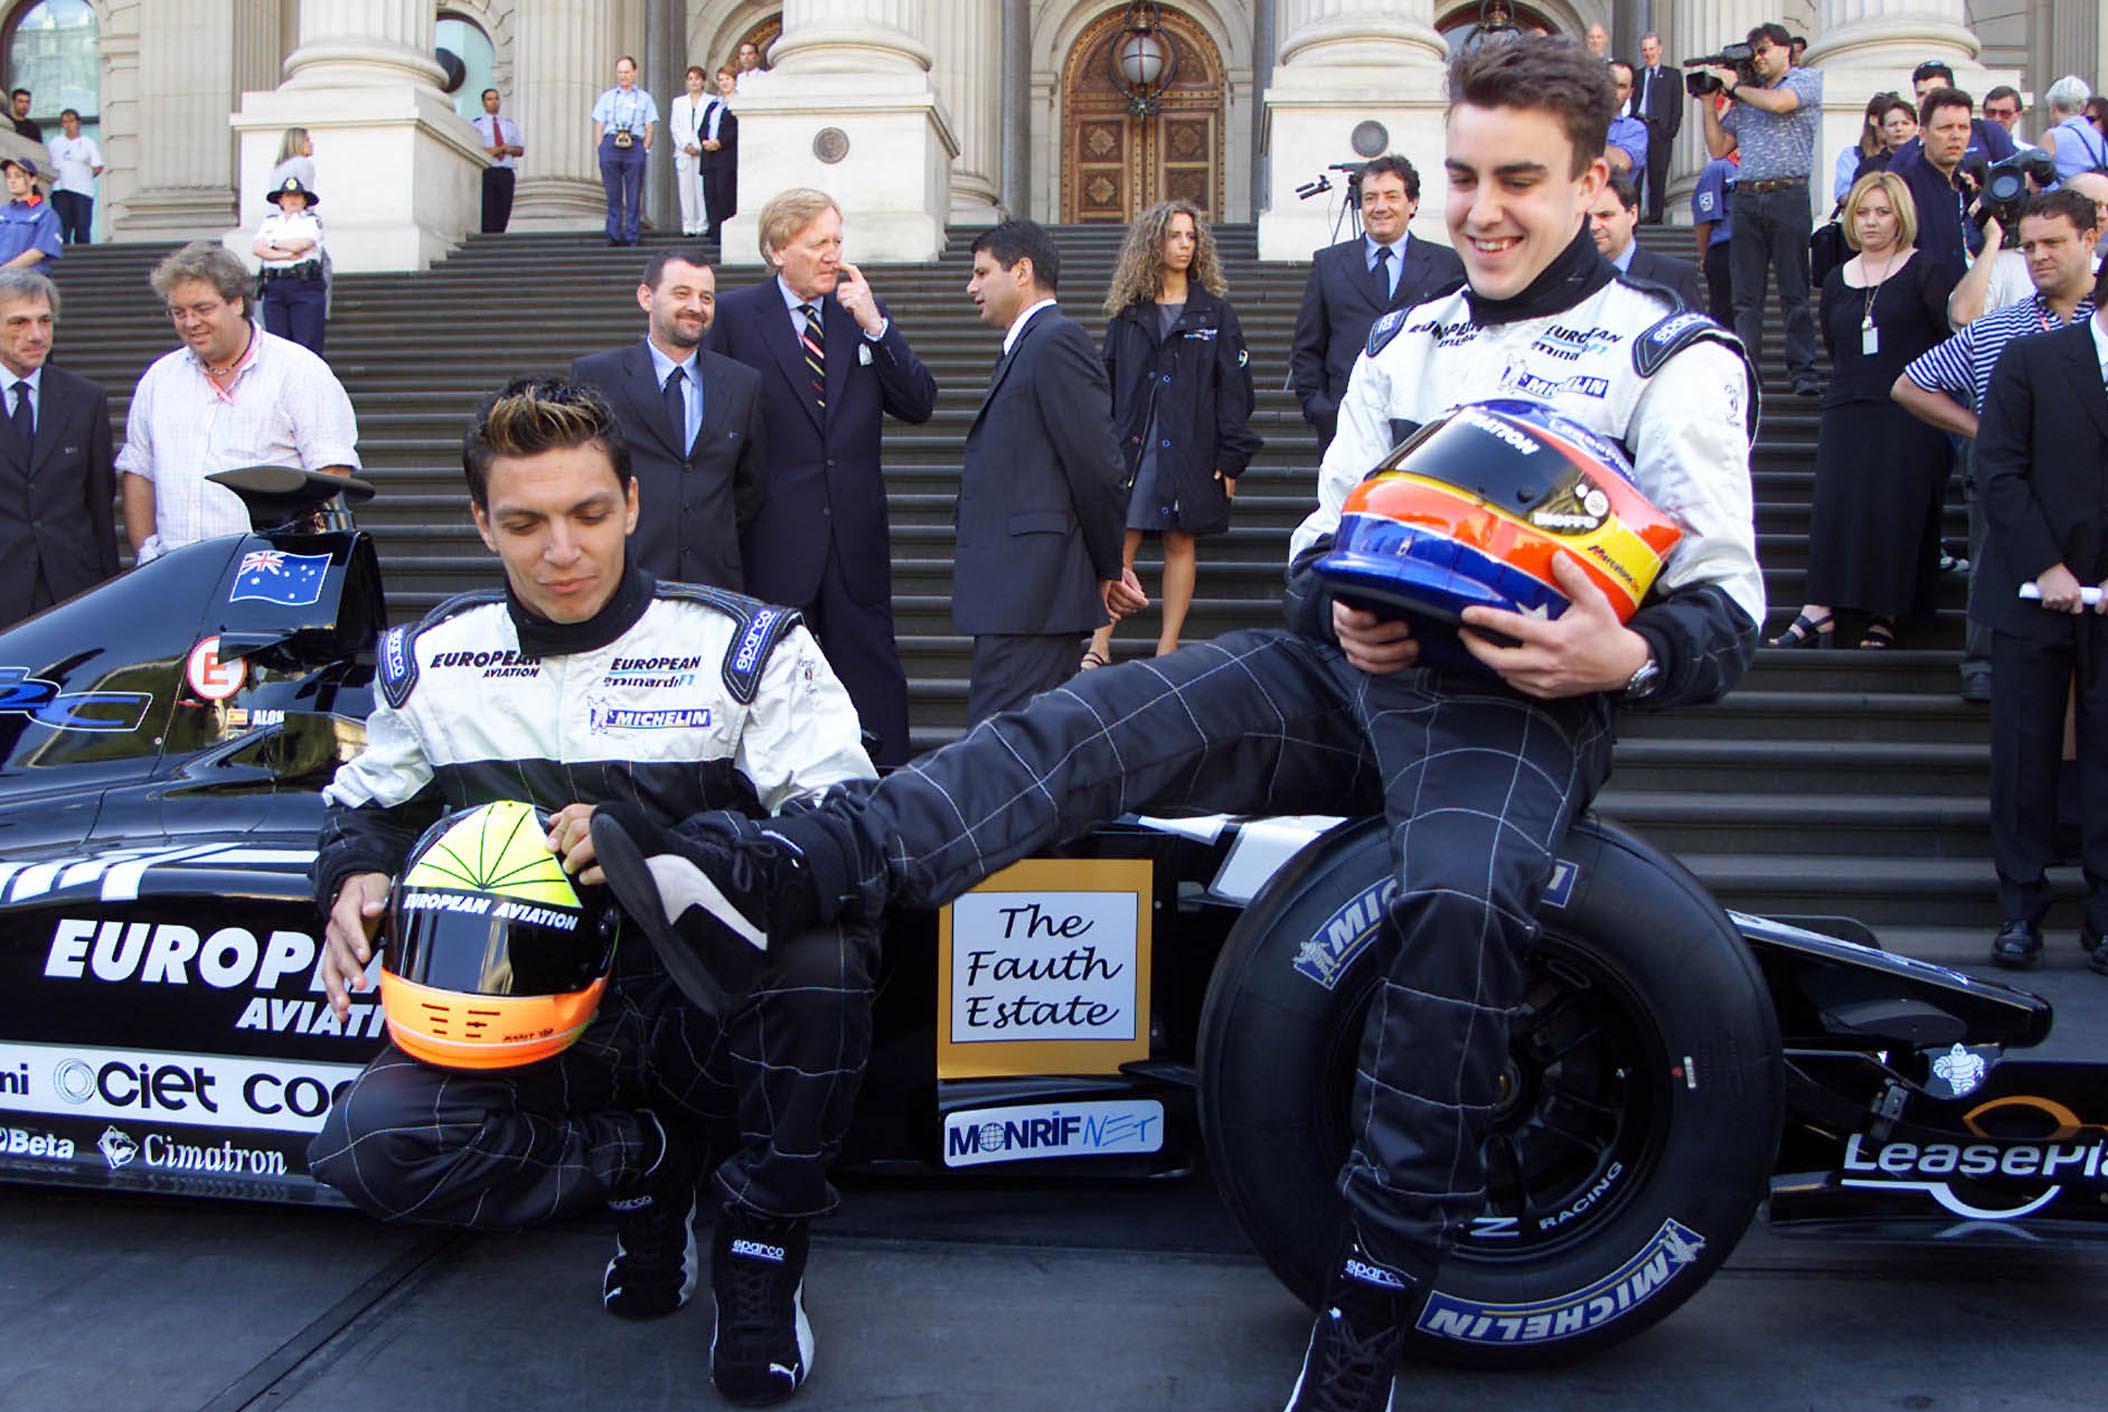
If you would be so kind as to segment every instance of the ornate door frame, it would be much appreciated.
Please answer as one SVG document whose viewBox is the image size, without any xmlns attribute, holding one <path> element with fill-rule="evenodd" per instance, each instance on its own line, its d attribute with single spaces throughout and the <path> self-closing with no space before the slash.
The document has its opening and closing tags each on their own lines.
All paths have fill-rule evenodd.
<svg viewBox="0 0 2108 1412">
<path fill-rule="evenodd" d="M 1060 82 L 1060 220 L 1129 223 L 1152 202 L 1177 195 L 1193 202 L 1212 220 L 1221 220 L 1224 207 L 1224 139 L 1226 99 L 1223 58 L 1204 28 L 1190 17 L 1167 6 L 1162 12 L 1165 28 L 1179 55 L 1173 85 L 1158 100 L 1155 114 L 1137 115 L 1113 83 L 1108 68 L 1111 44 L 1120 30 L 1124 12 L 1115 8 L 1091 23 L 1073 43 L 1063 63 Z"/>
</svg>

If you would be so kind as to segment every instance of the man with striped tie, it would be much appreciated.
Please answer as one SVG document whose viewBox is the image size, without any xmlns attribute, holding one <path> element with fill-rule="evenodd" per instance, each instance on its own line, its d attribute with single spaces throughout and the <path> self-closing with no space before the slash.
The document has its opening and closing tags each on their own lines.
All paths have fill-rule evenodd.
<svg viewBox="0 0 2108 1412">
<path fill-rule="evenodd" d="M 934 412 L 937 385 L 856 266 L 843 258 L 843 217 L 832 197 L 811 188 L 792 188 L 773 197 L 759 215 L 759 248 L 776 278 L 722 296 L 704 346 L 761 372 L 768 456 L 766 498 L 741 540 L 747 593 L 800 610 L 857 709 L 875 764 L 898 764 L 908 755 L 907 689 L 894 637 L 886 495 L 879 462 L 882 416 L 922 423 Z"/>
</svg>

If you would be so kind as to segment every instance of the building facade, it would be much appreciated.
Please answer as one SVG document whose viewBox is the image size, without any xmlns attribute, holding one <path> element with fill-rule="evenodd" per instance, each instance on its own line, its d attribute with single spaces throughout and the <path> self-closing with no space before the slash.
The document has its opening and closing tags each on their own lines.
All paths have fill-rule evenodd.
<svg viewBox="0 0 2108 1412">
<path fill-rule="evenodd" d="M 758 196 L 790 184 L 822 185 L 842 200 L 860 258 L 916 260 L 937 254 L 947 222 L 990 222 L 1005 212 L 1058 221 L 1123 221 L 1165 195 L 1189 198 L 1220 220 L 1258 220 L 1264 255 L 1297 258 L 1332 236 L 1344 182 L 1308 200 L 1296 193 L 1332 166 L 1388 149 L 1412 156 L 1430 185 L 1419 225 L 1439 230 L 1442 64 L 1479 17 L 1480 0 L 1180 0 L 1141 7 L 1118 0 L 449 0 L 16 0 L 0 20 L 9 84 L 33 89 L 33 115 L 54 135 L 60 106 L 76 107 L 105 153 L 98 220 L 109 239 L 171 240 L 252 227 L 265 211 L 261 190 L 287 127 L 308 128 L 339 270 L 420 268 L 476 227 L 481 150 L 468 120 L 487 81 L 525 132 L 513 228 L 597 230 L 602 205 L 588 113 L 619 55 L 632 54 L 664 110 L 689 62 L 715 69 L 750 38 L 765 46 L 768 68 L 741 80 L 743 214 L 726 231 L 727 262 L 751 264 Z M 1862 103 L 1930 57 L 1949 61 L 1967 89 L 2011 81 L 2030 97 L 2063 72 L 2108 79 L 2108 28 L 2097 0 L 1531 0 L 1511 6 L 1521 23 L 1577 36 L 1592 22 L 1608 25 L 1620 54 L 1655 29 L 1672 59 L 1712 51 L 1770 18 L 1812 38 L 1809 60 L 1826 74 L 1824 149 L 1816 168 L 1856 137 Z M 1680 140 L 1673 179 L 1686 190 L 1703 161 L 1695 122 Z M 670 170 L 654 163 L 652 210 L 671 215 Z"/>
</svg>

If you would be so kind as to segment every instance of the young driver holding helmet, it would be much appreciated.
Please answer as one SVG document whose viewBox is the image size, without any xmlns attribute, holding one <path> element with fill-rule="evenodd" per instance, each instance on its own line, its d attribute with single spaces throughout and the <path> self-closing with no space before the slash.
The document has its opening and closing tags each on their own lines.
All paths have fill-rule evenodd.
<svg viewBox="0 0 2108 1412">
<path fill-rule="evenodd" d="M 733 1401 L 771 1402 L 794 1391 L 811 1366 L 812 1342 L 801 1299 L 807 1222 L 836 1204 L 825 1169 L 846 1128 L 869 1042 L 875 934 L 857 922 L 777 935 L 702 1006 L 684 1001 L 642 936 L 617 946 L 603 986 L 596 954 L 530 981 L 529 948 L 600 940 L 591 895 L 605 896 L 588 828 L 595 808 L 616 800 L 667 826 L 713 809 L 779 809 L 872 773 L 851 702 L 795 613 L 718 590 L 658 582 L 625 560 L 639 505 L 627 450 L 608 404 L 589 388 L 520 380 L 486 401 L 463 447 L 474 522 L 505 568 L 504 588 L 459 596 L 383 637 L 366 747 L 331 783 L 314 880 L 328 920 L 322 978 L 340 1017 L 376 948 L 384 959 L 383 1001 L 393 1040 L 333 1105 L 308 1152 L 312 1173 L 378 1218 L 510 1230 L 607 1205 L 617 1213 L 618 1249 L 604 1276 L 604 1304 L 624 1318 L 663 1316 L 686 1302 L 699 1273 L 693 1226 L 699 1181 L 711 1175 L 724 1206 L 713 1245 L 713 1381 Z M 444 919 L 461 913 L 516 950 L 501 964 L 451 965 Z M 488 848 L 461 846 L 462 833 L 492 822 L 449 818 L 442 837 L 412 845 L 444 813 L 509 800 L 528 805 Z M 374 938 L 396 873 L 394 934 Z M 476 1010 L 504 1032 L 477 1048 Z"/>
<path fill-rule="evenodd" d="M 1354 1145 L 1340 1179 L 1348 1214 L 1327 1257 L 1333 1270 L 1290 1405 L 1299 1410 L 1388 1408 L 1405 1329 L 1422 1313 L 1436 1268 L 1484 1205 L 1483 1144 L 1507 1056 L 1506 1026 L 1560 839 L 1608 773 L 1619 704 L 1675 705 L 1715 699 L 1747 670 L 1764 612 L 1747 462 L 1757 394 L 1733 336 L 1650 287 L 1625 283 L 1595 250 L 1587 215 L 1608 176 L 1603 147 L 1616 100 L 1604 64 L 1576 47 L 1527 38 L 1466 56 L 1451 71 L 1447 122 L 1448 223 L 1468 286 L 1379 320 L 1353 372 L 1321 473 L 1320 504 L 1296 535 L 1286 601 L 1290 630 L 1242 631 L 1159 658 L 1088 672 L 877 784 L 837 787 L 814 809 L 758 828 L 733 824 L 668 833 L 622 809 L 603 811 L 593 831 L 621 829 L 649 867 L 609 871 L 616 895 L 700 955 L 740 945 L 736 933 L 946 901 L 1012 861 L 1123 813 L 1387 813 L 1401 883 L 1387 909 L 1400 941 L 1362 1041 L 1353 1100 Z M 1555 435 L 1558 418 L 1630 450 L 1634 488 L 1682 532 L 1645 601 L 1626 619 L 1571 555 L 1553 556 L 1543 616 L 1470 605 L 1443 667 L 1421 660 L 1442 635 L 1437 622 L 1356 609 L 1332 598 L 1324 573 L 1350 492 L 1396 442 L 1478 398 L 1537 402 L 1536 427 L 1503 424 L 1516 443 Z M 1487 587 L 1459 567 L 1454 586 Z M 719 900 L 697 904 L 705 880 Z"/>
</svg>

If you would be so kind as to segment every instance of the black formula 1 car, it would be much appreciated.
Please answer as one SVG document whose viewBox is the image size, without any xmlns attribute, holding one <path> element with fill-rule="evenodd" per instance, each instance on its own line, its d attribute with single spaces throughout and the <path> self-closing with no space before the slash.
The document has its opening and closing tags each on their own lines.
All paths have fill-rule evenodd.
<svg viewBox="0 0 2108 1412">
<path fill-rule="evenodd" d="M 0 1175 L 14 1181 L 253 1200 L 335 1202 L 304 1170 L 303 1148 L 331 1099 L 385 1035 L 371 988 L 339 1024 L 317 979 L 319 921 L 307 884 L 325 781 L 362 747 L 385 601 L 369 537 L 319 510 L 346 482 L 261 471 L 229 473 L 260 529 L 182 548 L 0 635 Z M 1724 912 L 1678 864 L 1606 821 L 1588 818 L 1568 838 L 1550 889 L 1488 1157 L 1490 1200 L 1418 1325 L 1423 1354 L 1493 1367 L 1561 1360 L 1623 1339 L 1663 1317 L 1701 1286 L 1761 1208 L 1772 1222 L 1937 1233 L 1961 1223 L 2101 1223 L 2108 1208 L 2108 1090 L 2097 1067 L 2016 1056 L 2048 1035 L 2052 1014 L 2042 999 L 1807 927 Z M 1337 1213 L 1353 1054 L 1386 949 L 1387 843 L 1377 821 L 1126 819 L 1006 872 L 937 915 L 904 913 L 888 927 L 872 1060 L 851 1141 L 851 1161 L 974 1171 L 1134 1175 L 1207 1164 L 1249 1241 L 1290 1289 L 1313 1298 Z"/>
</svg>

